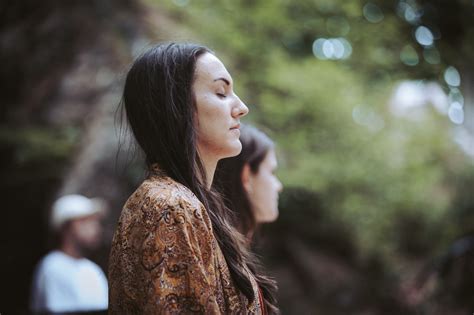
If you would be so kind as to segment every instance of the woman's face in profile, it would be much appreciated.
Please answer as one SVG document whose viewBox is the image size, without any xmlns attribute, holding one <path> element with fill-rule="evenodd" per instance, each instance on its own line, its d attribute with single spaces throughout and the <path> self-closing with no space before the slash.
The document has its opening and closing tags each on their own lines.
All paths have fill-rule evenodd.
<svg viewBox="0 0 474 315">
<path fill-rule="evenodd" d="M 197 110 L 196 124 L 197 134 L 197 147 L 201 158 L 222 158 L 234 156 L 239 154 L 242 146 L 239 140 L 240 132 L 240 118 L 248 113 L 248 109 L 246 106 L 233 91 L 233 83 L 232 78 L 220 60 L 211 53 L 206 53 L 199 57 L 196 63 L 195 76 L 193 85 L 193 89 Z"/>
<path fill-rule="evenodd" d="M 281 183 L 275 174 L 277 166 L 277 161 L 275 151 L 271 148 L 260 165 L 257 173 L 250 172 L 249 184 L 247 191 L 254 215 L 257 223 L 261 223 L 272 222 L 276 220 L 278 216 L 278 196 L 283 187 Z"/>
</svg>

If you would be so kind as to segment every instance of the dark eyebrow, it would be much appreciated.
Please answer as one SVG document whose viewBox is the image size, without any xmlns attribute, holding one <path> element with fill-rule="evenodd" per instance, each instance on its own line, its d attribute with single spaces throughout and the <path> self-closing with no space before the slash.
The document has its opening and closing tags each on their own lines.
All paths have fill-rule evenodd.
<svg viewBox="0 0 474 315">
<path fill-rule="evenodd" d="M 221 78 L 214 79 L 213 81 L 215 82 L 221 80 L 227 85 L 230 86 L 230 84 L 229 80 L 228 80 L 225 78 L 221 77 Z"/>
</svg>

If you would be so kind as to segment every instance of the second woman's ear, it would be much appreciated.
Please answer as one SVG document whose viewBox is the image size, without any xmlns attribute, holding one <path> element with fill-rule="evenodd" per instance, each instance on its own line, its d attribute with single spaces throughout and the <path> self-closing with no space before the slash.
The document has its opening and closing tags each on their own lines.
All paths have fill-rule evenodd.
<svg viewBox="0 0 474 315">
<path fill-rule="evenodd" d="M 250 194 L 252 191 L 252 175 L 251 171 L 250 166 L 247 162 L 243 167 L 241 174 L 241 177 L 242 185 L 247 194 Z"/>
</svg>

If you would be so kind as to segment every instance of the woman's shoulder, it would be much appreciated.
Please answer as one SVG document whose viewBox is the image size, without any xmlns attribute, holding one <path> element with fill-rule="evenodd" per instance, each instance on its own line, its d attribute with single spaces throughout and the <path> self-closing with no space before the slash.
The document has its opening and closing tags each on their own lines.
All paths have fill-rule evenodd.
<svg viewBox="0 0 474 315">
<path fill-rule="evenodd" d="M 190 189 L 167 176 L 151 176 L 143 182 L 129 198 L 125 204 L 122 213 L 122 219 L 126 220 L 138 216 L 143 217 L 140 219 L 155 219 L 164 215 L 184 218 L 188 221 L 202 220 L 203 216 L 206 216 L 203 205 Z"/>
<path fill-rule="evenodd" d="M 160 205 L 186 207 L 201 208 L 202 204 L 193 192 L 189 188 L 167 176 L 162 177 L 152 176 L 143 182 L 139 190 L 145 195 L 145 199 L 149 198 L 151 202 Z"/>
</svg>

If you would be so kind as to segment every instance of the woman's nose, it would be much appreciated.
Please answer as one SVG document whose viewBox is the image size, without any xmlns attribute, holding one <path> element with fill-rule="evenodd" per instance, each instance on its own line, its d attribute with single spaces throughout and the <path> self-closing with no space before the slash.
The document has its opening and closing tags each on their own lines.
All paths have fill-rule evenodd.
<svg viewBox="0 0 474 315">
<path fill-rule="evenodd" d="M 237 103 L 232 110 L 232 115 L 234 118 L 241 117 L 242 117 L 248 114 L 249 110 L 247 106 L 242 102 L 238 96 L 236 96 L 237 99 Z"/>
<path fill-rule="evenodd" d="M 278 178 L 277 181 L 277 190 L 279 193 L 283 190 L 283 186 L 280 180 Z"/>
</svg>

